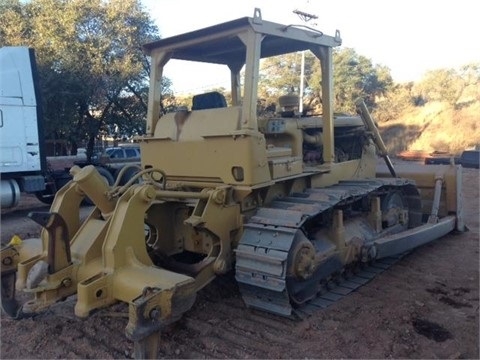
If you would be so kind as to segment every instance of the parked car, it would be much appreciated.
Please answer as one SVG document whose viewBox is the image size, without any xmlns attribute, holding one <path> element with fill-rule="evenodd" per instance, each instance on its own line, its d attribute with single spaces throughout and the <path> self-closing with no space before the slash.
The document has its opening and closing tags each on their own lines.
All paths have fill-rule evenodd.
<svg viewBox="0 0 480 360">
<path fill-rule="evenodd" d="M 123 145 L 112 147 L 107 147 L 102 151 L 92 154 L 92 162 L 97 163 L 103 158 L 103 161 L 109 161 L 107 159 L 140 159 L 140 149 L 139 145 Z M 86 154 L 78 152 L 77 154 L 77 158 L 86 158 Z"/>
<path fill-rule="evenodd" d="M 138 146 L 120 146 L 118 147 L 112 147 L 106 148 L 103 155 L 108 156 L 109 159 L 140 159 L 140 147 Z"/>
<path fill-rule="evenodd" d="M 141 160 L 140 146 L 137 144 L 128 144 L 124 145 L 106 148 L 101 152 L 91 157 L 91 162 L 86 161 L 86 156 L 77 156 L 78 161 L 73 162 L 78 166 L 83 167 L 89 165 L 94 165 L 100 173 L 111 186 L 114 183 L 121 169 L 128 165 L 136 165 L 140 166 Z M 139 169 L 131 168 L 126 171 L 120 182 L 121 185 L 127 182 Z"/>
</svg>

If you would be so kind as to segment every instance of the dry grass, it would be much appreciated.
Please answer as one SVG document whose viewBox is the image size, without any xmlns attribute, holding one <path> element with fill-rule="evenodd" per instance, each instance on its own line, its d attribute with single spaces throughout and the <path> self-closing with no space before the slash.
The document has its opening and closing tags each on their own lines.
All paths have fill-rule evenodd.
<svg viewBox="0 0 480 360">
<path fill-rule="evenodd" d="M 395 154 L 405 150 L 417 151 L 421 150 L 429 152 L 438 151 L 443 151 L 456 154 L 467 148 L 480 143 L 480 102 L 466 103 L 453 107 L 441 102 L 432 102 L 420 107 L 407 108 L 396 120 L 379 124 L 380 130 L 390 153 Z"/>
</svg>

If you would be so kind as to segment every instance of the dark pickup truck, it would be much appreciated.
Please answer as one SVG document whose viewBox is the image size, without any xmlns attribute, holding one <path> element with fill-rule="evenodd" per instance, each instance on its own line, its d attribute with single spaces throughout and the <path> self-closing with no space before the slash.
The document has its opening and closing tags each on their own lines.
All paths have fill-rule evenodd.
<svg viewBox="0 0 480 360">
<path fill-rule="evenodd" d="M 122 145 L 124 146 L 110 147 L 106 148 L 103 152 L 96 154 L 92 157 L 91 162 L 87 162 L 86 157 L 82 157 L 75 161 L 74 164 L 83 167 L 89 165 L 94 165 L 101 175 L 105 178 L 109 185 L 113 185 L 121 169 L 128 165 L 141 165 L 141 161 L 140 146 L 137 144 Z M 132 176 L 138 172 L 138 169 L 130 168 L 124 174 L 120 181 L 120 185 L 125 184 Z"/>
<path fill-rule="evenodd" d="M 465 150 L 459 157 L 451 156 L 439 156 L 438 154 L 434 154 L 425 158 L 425 164 L 429 165 L 432 164 L 448 164 L 452 163 L 461 165 L 466 168 L 473 168 L 480 169 L 480 150 Z"/>
</svg>

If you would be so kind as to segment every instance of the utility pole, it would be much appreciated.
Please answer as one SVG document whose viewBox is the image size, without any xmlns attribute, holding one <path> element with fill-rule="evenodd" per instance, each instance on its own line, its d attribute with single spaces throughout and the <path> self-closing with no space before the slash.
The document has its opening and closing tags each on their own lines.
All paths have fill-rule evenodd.
<svg viewBox="0 0 480 360">
<path fill-rule="evenodd" d="M 302 114 L 303 112 L 303 101 L 304 83 L 304 79 L 305 57 L 305 51 L 301 51 L 301 72 L 300 79 L 299 100 L 299 113 Z M 318 19 L 318 16 L 304 12 L 301 11 L 297 9 L 292 12 L 296 14 L 300 17 L 300 19 L 306 23 L 313 19 Z"/>
</svg>

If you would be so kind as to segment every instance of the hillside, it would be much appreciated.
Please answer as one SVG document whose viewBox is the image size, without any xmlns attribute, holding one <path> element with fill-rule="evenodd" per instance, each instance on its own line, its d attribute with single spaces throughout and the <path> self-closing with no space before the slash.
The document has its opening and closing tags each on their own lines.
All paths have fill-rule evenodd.
<svg viewBox="0 0 480 360">
<path fill-rule="evenodd" d="M 446 151 L 454 154 L 459 153 L 466 148 L 480 144 L 480 101 L 462 103 L 454 107 L 442 102 L 429 102 L 423 106 L 409 107 L 401 113 L 397 119 L 386 122 L 379 122 L 379 127 L 388 150 L 393 155 L 405 150 L 433 152 L 434 151 Z"/>
</svg>

